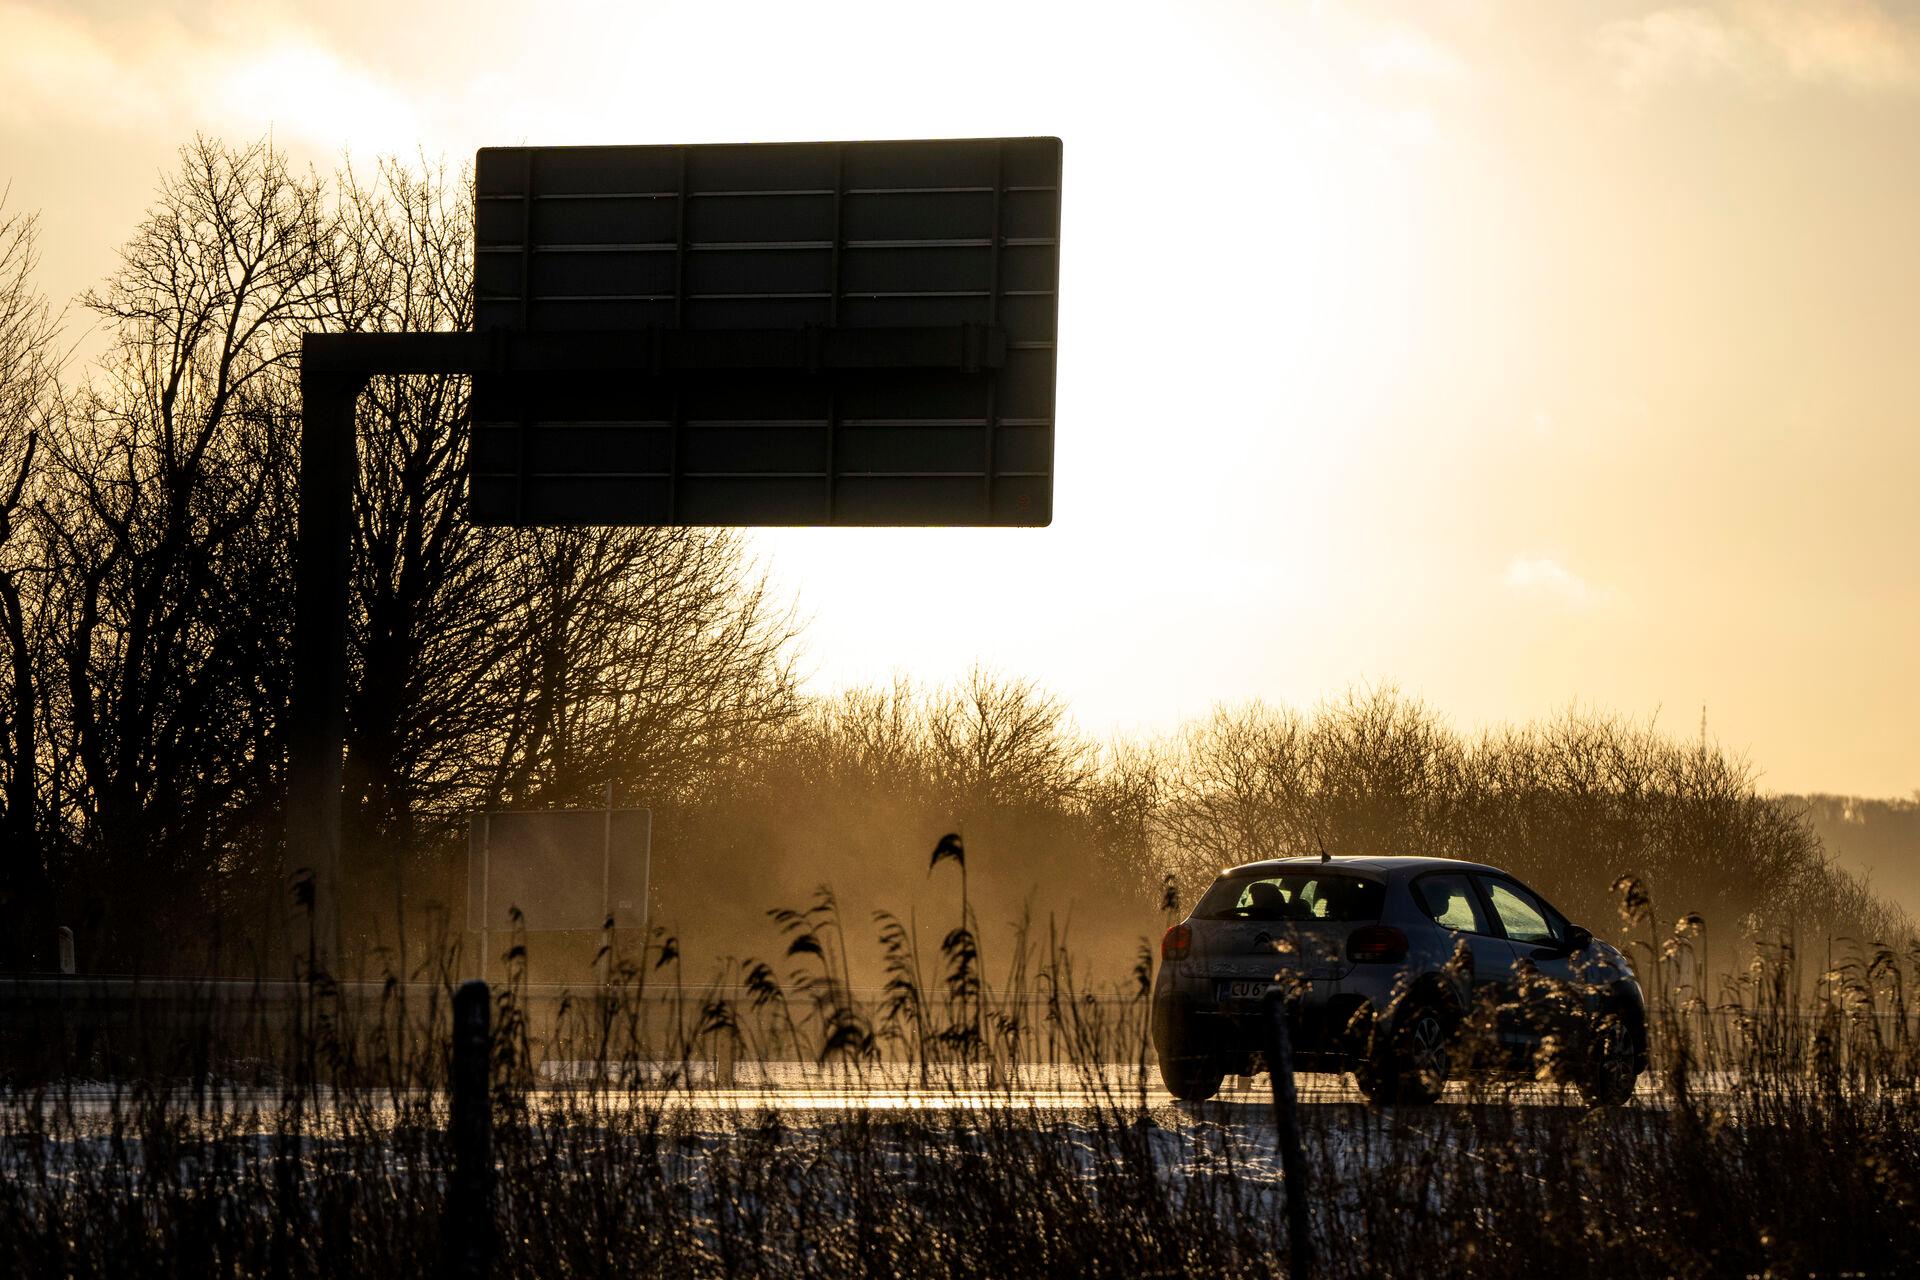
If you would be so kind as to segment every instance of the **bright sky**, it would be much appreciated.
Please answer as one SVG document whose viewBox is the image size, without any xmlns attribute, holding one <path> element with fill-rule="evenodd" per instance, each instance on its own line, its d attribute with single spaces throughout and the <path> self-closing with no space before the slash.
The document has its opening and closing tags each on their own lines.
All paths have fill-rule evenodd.
<svg viewBox="0 0 1920 1280">
<path fill-rule="evenodd" d="M 1920 6 L 1852 0 L 1702 0 L 1698 3 L 1044 3 L 508 3 L 0 2 L 0 171 L 12 208 L 43 211 L 44 288 L 65 298 L 103 275 L 179 145 L 198 129 L 242 143 L 266 133 L 328 170 L 343 151 L 469 158 L 479 145 L 1056 134 L 1065 140 L 1056 515 L 1047 531 L 785 531 L 755 540 L 810 620 L 805 661 L 817 688 L 908 674 L 941 681 L 978 658 L 1058 689 L 1092 732 L 1163 730 L 1219 701 L 1257 696 L 1306 705 L 1359 682 L 1395 681 L 1467 729 L 1550 714 L 1575 701 L 1696 733 L 1703 706 L 1715 737 L 1752 757 L 1768 786 L 1905 796 L 1920 784 Z"/>
</svg>

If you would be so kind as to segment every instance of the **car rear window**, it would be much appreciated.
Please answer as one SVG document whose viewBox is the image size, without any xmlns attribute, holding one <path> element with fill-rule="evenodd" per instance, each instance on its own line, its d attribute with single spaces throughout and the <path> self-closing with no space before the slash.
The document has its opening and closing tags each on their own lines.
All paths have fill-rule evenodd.
<svg viewBox="0 0 1920 1280">
<path fill-rule="evenodd" d="M 1307 871 L 1276 874 L 1253 874 L 1224 877 L 1212 884 L 1195 909 L 1196 917 L 1208 919 L 1238 919 L 1268 921 L 1304 921 L 1356 922 L 1378 920 L 1384 903 L 1385 887 L 1380 882 L 1346 874 Z"/>
</svg>

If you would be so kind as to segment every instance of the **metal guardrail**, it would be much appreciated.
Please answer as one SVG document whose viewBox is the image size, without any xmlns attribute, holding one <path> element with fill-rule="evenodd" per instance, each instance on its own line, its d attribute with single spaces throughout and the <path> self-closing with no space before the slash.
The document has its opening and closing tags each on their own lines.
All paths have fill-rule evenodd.
<svg viewBox="0 0 1920 1280">
<path fill-rule="evenodd" d="M 448 983 L 356 980 L 337 982 L 98 975 L 0 976 L 0 1076 L 24 1070 L 43 1074 L 141 1063 L 166 1071 L 203 1071 L 220 1060 L 275 1058 L 292 1040 L 318 1032 L 368 1045 L 423 1044 L 448 1035 L 455 991 Z M 682 1063 L 682 1077 L 731 1083 L 737 1063 L 817 1060 L 821 1022 L 833 1007 L 803 989 L 784 992 L 785 1004 L 741 985 L 526 983 L 506 989 L 534 1063 L 594 1061 L 597 1057 Z M 1151 1065 L 1147 1002 L 1133 995 L 989 995 L 981 1006 L 951 1001 L 943 991 L 927 993 L 918 1017 L 885 1014 L 894 993 L 878 986 L 836 987 L 834 997 L 866 1021 L 868 1058 L 879 1065 L 938 1060 L 1064 1065 L 1089 1061 Z M 1842 1065 L 1877 1046 L 1920 1053 L 1920 1018 L 1882 1011 L 1844 1010 L 1755 1011 L 1725 1007 L 1654 1014 L 1652 1066 L 1664 1071 L 1682 1046 L 1707 1070 L 1734 1067 L 1748 1048 L 1764 1049 L 1774 1066 L 1812 1065 L 1821 1055 Z"/>
<path fill-rule="evenodd" d="M 928 996 L 911 1033 L 884 1015 L 893 994 L 878 986 L 837 987 L 830 998 L 800 989 L 769 1000 L 767 991 L 732 985 L 598 985 L 532 983 L 491 990 L 503 1016 L 511 1012 L 534 1062 L 595 1056 L 595 1049 L 624 1059 L 687 1059 L 729 1064 L 742 1057 L 803 1060 L 818 1055 L 818 1032 L 837 1006 L 855 1011 L 866 1025 L 865 1055 L 887 1061 L 907 1057 L 910 1042 L 937 1057 L 994 1056 L 956 1046 L 971 1030 L 975 1045 L 991 1042 L 1004 1060 L 1060 1062 L 1090 1055 L 1132 1060 L 1146 1046 L 1147 1006 L 1137 998 L 1027 994 L 956 1005 L 941 993 Z M 0 1076 L 24 1069 L 44 1074 L 117 1065 L 199 1073 L 221 1059 L 273 1060 L 302 1037 L 385 1048 L 423 1044 L 446 1036 L 456 991 L 440 982 L 259 980 L 108 975 L 0 976 Z"/>
</svg>

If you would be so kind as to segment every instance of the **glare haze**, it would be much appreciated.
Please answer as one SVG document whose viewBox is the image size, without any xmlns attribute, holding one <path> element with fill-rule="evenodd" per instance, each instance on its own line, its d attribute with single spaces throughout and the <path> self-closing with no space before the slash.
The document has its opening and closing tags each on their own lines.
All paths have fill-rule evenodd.
<svg viewBox="0 0 1920 1280">
<path fill-rule="evenodd" d="M 1711 735 L 1753 758 L 1769 788 L 1902 796 L 1920 787 L 1920 500 L 1920 253 L 1920 14 L 1910 7 L 1830 0 L 1649 4 L 1405 3 L 978 4 L 959 10 L 884 4 L 45 4 L 0 0 L 0 176 L 11 208 L 42 211 L 43 289 L 64 300 L 103 276 L 180 145 L 199 131 L 240 143 L 264 136 L 324 170 L 393 153 L 465 164 L 480 145 L 1054 134 L 1065 139 L 1055 524 L 1041 531 L 781 531 L 754 535 L 759 553 L 807 619 L 804 665 L 816 689 L 908 676 L 937 683 L 978 659 L 1056 689 L 1093 733 L 1163 730 L 1221 700 L 1312 702 L 1358 683 L 1393 681 L 1467 729 L 1588 706 Z M 75 310 L 67 334 L 87 354 L 87 317 Z"/>
</svg>

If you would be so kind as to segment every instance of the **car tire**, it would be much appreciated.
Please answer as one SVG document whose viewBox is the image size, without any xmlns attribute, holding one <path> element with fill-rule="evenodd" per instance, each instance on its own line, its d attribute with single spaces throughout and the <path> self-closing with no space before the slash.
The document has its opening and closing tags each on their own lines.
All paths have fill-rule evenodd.
<svg viewBox="0 0 1920 1280">
<path fill-rule="evenodd" d="M 1210 1055 L 1173 1052 L 1164 1052 L 1158 1055 L 1160 1074 L 1167 1090 L 1178 1100 L 1193 1102 L 1206 1101 L 1219 1092 L 1226 1073 L 1223 1063 Z"/>
<path fill-rule="evenodd" d="M 1634 1025 L 1627 1016 L 1617 1011 L 1608 1011 L 1597 1019 L 1591 1031 L 1586 1064 L 1579 1081 L 1580 1092 L 1589 1107 L 1623 1106 L 1632 1098 L 1639 1073 L 1639 1039 Z"/>
<path fill-rule="evenodd" d="M 1444 1004 L 1430 999 L 1410 1006 L 1396 1021 L 1384 1044 L 1376 1044 L 1372 1053 L 1356 1065 L 1354 1073 L 1361 1092 L 1375 1105 L 1430 1105 L 1441 1097 L 1451 1066 L 1452 1048 L 1458 1021 Z"/>
</svg>

